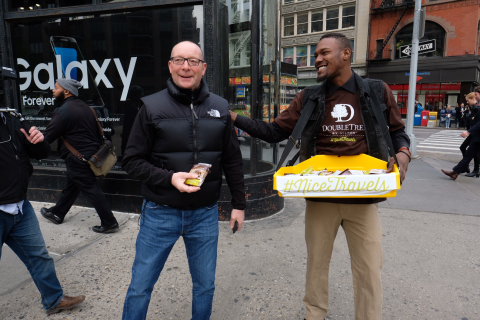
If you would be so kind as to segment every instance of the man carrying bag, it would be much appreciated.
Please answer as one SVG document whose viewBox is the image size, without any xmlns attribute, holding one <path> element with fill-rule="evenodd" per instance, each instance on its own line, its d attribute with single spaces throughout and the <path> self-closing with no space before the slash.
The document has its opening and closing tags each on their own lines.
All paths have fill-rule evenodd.
<svg viewBox="0 0 480 320">
<path fill-rule="evenodd" d="M 52 118 L 45 131 L 45 138 L 50 144 L 60 138 L 65 141 L 86 159 L 91 159 L 92 155 L 96 154 L 101 145 L 100 133 L 95 114 L 87 104 L 78 98 L 78 89 L 83 85 L 75 79 L 57 79 L 53 93 L 54 98 L 60 103 L 53 113 Z M 92 231 L 99 233 L 111 233 L 119 230 L 118 224 L 110 208 L 106 198 L 96 180 L 94 173 L 87 162 L 80 160 L 60 139 L 59 150 L 60 157 L 65 160 L 67 171 L 67 183 L 57 204 L 51 208 L 41 208 L 41 215 L 55 224 L 61 224 L 80 192 L 88 199 L 99 215 L 101 222 L 101 226 L 93 226 Z"/>
</svg>

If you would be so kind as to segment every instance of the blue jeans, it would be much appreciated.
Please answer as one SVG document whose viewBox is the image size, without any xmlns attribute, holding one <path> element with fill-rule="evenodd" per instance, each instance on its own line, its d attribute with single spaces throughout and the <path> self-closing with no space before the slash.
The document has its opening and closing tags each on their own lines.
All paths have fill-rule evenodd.
<svg viewBox="0 0 480 320">
<path fill-rule="evenodd" d="M 213 301 L 219 227 L 218 226 L 218 203 L 192 210 L 182 210 L 158 204 L 145 200 L 143 205 L 139 231 L 136 243 L 136 254 L 132 269 L 132 278 L 125 300 L 122 320 L 134 320 L 145 319 L 154 286 L 157 281 L 171 250 L 178 238 L 182 236 L 184 241 L 193 285 L 192 314 L 192 320 L 208 320 L 211 314 Z"/>
<path fill-rule="evenodd" d="M 446 122 L 446 128 L 449 128 L 450 126 L 450 124 L 451 118 L 447 117 L 445 118 Z"/>
<path fill-rule="evenodd" d="M 28 199 L 25 199 L 23 206 L 23 214 L 19 212 L 15 216 L 0 210 L 0 235 L 1 239 L 0 252 L 0 259 L 2 246 L 5 242 L 24 263 L 31 275 L 35 284 L 40 292 L 43 306 L 47 311 L 55 308 L 63 298 L 63 291 L 56 275 L 53 259 L 48 254 L 35 212 Z"/>
</svg>

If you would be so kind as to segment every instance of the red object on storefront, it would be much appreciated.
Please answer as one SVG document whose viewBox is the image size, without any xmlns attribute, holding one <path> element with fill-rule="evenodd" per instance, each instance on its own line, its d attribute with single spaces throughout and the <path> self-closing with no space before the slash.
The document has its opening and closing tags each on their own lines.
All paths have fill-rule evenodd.
<svg viewBox="0 0 480 320">
<path fill-rule="evenodd" d="M 421 116 L 421 126 L 427 126 L 428 121 L 429 117 L 429 111 L 424 111 L 426 110 L 422 111 Z"/>
</svg>

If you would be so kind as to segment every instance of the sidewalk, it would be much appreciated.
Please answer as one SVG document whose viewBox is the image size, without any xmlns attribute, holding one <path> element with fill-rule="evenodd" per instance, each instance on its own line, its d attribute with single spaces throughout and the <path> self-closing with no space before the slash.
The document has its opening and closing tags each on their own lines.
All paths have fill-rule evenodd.
<svg viewBox="0 0 480 320">
<path fill-rule="evenodd" d="M 480 249 L 478 245 L 480 185 L 480 179 L 461 177 L 452 182 L 440 173 L 438 168 L 452 164 L 433 159 L 412 160 L 406 180 L 397 197 L 381 204 L 379 211 L 383 227 L 384 268 L 383 273 L 384 297 L 383 319 L 452 319 L 473 320 L 480 319 Z M 5 265 L 8 248 L 4 247 L 0 267 L 0 293 L 5 286 L 7 273 L 10 279 L 8 292 L 0 294 L 0 319 L 120 319 L 135 251 L 135 239 L 138 231 L 137 216 L 117 213 L 117 219 L 122 221 L 121 232 L 109 235 L 98 235 L 89 230 L 98 220 L 92 209 L 78 207 L 65 223 L 57 226 L 43 219 L 38 212 L 43 203 L 34 203 L 49 251 L 57 253 L 56 270 L 67 295 L 85 294 L 88 299 L 78 308 L 47 317 L 43 312 L 38 291 L 27 275 L 12 261 L 18 276 L 11 276 L 12 270 Z M 265 219 L 246 223 L 241 231 L 233 236 L 226 222 L 220 224 L 217 277 L 212 320 L 241 319 L 304 319 L 303 302 L 306 260 L 306 250 L 304 240 L 304 199 L 286 199 L 284 211 Z M 152 295 L 148 319 L 191 319 L 191 283 L 182 240 L 175 245 Z M 330 273 L 330 302 L 328 319 L 342 320 L 354 319 L 352 282 L 348 248 L 341 228 L 335 244 Z"/>
</svg>

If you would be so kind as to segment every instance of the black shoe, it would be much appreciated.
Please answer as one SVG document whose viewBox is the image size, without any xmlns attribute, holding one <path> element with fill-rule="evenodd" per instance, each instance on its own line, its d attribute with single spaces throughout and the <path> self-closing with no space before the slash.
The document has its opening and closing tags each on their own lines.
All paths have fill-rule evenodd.
<svg viewBox="0 0 480 320">
<path fill-rule="evenodd" d="M 92 227 L 92 229 L 94 232 L 101 233 L 114 233 L 118 231 L 119 230 L 119 226 L 118 223 L 114 223 L 114 224 L 108 227 L 100 226 L 96 226 Z"/>
<path fill-rule="evenodd" d="M 472 172 L 465 175 L 467 177 L 475 177 L 479 178 L 480 177 L 480 173 L 479 171 L 475 171 L 476 170 L 472 171 Z"/>
<path fill-rule="evenodd" d="M 470 173 L 470 169 L 468 168 L 466 172 L 468 175 Z"/>
<path fill-rule="evenodd" d="M 54 223 L 55 224 L 59 224 L 63 223 L 63 218 L 61 218 L 52 213 L 49 209 L 45 208 L 41 208 L 41 213 L 44 218 Z"/>
</svg>

